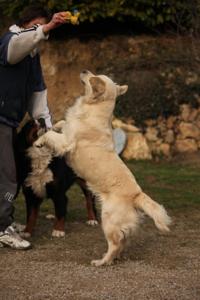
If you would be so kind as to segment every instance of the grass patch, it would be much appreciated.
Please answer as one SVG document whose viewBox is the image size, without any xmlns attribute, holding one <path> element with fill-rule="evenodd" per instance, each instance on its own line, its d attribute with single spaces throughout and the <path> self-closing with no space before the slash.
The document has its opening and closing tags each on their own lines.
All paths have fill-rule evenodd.
<svg viewBox="0 0 200 300">
<path fill-rule="evenodd" d="M 179 208 L 183 207 L 200 205 L 200 166 L 183 166 L 182 164 L 165 162 L 164 161 L 157 163 L 150 161 L 147 162 L 143 161 L 138 162 L 134 161 L 127 164 L 134 174 L 138 182 L 146 193 L 148 193 L 152 198 L 170 208 Z"/>
</svg>

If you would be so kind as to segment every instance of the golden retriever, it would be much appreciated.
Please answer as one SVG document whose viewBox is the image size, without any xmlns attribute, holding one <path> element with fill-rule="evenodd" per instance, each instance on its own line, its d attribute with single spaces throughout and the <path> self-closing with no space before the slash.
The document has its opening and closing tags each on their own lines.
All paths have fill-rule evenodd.
<svg viewBox="0 0 200 300">
<path fill-rule="evenodd" d="M 66 116 L 66 120 L 59 123 L 56 126 L 61 128 L 61 133 L 50 131 L 41 137 L 34 145 L 40 147 L 45 146 L 58 155 L 65 155 L 68 162 L 78 176 L 84 179 L 91 190 L 100 199 L 102 210 L 102 226 L 108 245 L 108 249 L 105 255 L 101 259 L 91 261 L 92 265 L 99 266 L 112 263 L 114 259 L 118 257 L 124 248 L 128 236 L 136 229 L 139 218 L 138 210 L 143 210 L 147 215 L 153 219 L 157 228 L 164 232 L 169 231 L 170 218 L 163 207 L 154 201 L 142 191 L 131 172 L 116 153 L 114 149 L 111 122 L 117 96 L 124 94 L 129 89 L 127 85 L 120 86 L 116 84 L 109 78 L 103 75 L 96 76 L 87 70 L 79 74 L 85 90 L 84 95 L 80 96 L 72 107 L 68 109 Z"/>
</svg>

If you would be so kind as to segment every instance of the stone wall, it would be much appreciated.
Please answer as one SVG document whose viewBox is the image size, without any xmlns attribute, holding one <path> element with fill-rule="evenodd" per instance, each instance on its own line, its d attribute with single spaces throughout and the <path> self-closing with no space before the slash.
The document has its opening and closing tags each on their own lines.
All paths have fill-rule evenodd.
<svg viewBox="0 0 200 300">
<path fill-rule="evenodd" d="M 176 154 L 181 153 L 192 153 L 200 151 L 200 106 L 196 108 L 193 108 L 189 105 L 185 104 L 180 106 L 180 113 L 176 116 L 170 116 L 167 118 L 160 117 L 157 119 L 150 119 L 145 121 L 145 128 L 141 129 L 132 124 L 123 122 L 117 119 L 113 120 L 113 127 L 118 127 L 123 129 L 127 135 L 127 143 L 122 156 L 127 159 L 150 159 L 157 156 L 171 157 Z"/>
</svg>

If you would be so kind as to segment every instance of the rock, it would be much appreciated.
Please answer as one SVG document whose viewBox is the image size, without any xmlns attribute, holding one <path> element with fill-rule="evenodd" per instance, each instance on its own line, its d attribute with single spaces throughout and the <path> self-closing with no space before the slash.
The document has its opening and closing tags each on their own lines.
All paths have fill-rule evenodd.
<svg viewBox="0 0 200 300">
<path fill-rule="evenodd" d="M 190 72 L 188 75 L 188 76 L 185 81 L 186 85 L 190 85 L 196 83 L 198 80 L 198 74 L 194 73 L 195 72 Z"/>
<path fill-rule="evenodd" d="M 160 146 L 163 142 L 163 139 L 162 138 L 158 138 L 155 142 L 156 146 Z"/>
<path fill-rule="evenodd" d="M 160 155 L 160 146 L 162 142 L 158 143 L 160 142 L 148 142 L 149 147 L 152 154 L 156 155 Z"/>
<path fill-rule="evenodd" d="M 200 115 L 199 113 L 196 119 L 194 124 L 200 129 Z"/>
<path fill-rule="evenodd" d="M 172 129 L 174 126 L 176 122 L 177 118 L 176 116 L 169 116 L 166 121 L 166 125 L 168 129 Z"/>
<path fill-rule="evenodd" d="M 188 120 L 189 121 L 193 123 L 197 117 L 198 113 L 198 110 L 193 108 L 192 108 L 190 112 L 190 114 Z"/>
<path fill-rule="evenodd" d="M 185 121 L 185 122 L 189 121 L 190 113 L 191 113 L 191 109 L 190 105 L 186 104 L 184 104 L 180 106 L 180 116 L 181 120 Z"/>
<path fill-rule="evenodd" d="M 166 143 L 170 144 L 174 143 L 175 138 L 174 135 L 174 131 L 171 129 L 169 129 L 166 133 L 165 138 L 164 139 Z"/>
<path fill-rule="evenodd" d="M 191 138 L 198 139 L 199 139 L 200 133 L 200 132 L 197 126 L 191 123 L 181 122 L 178 127 L 180 135 L 179 133 L 179 139 Z"/>
<path fill-rule="evenodd" d="M 128 132 L 127 135 L 127 145 L 125 148 L 125 149 L 122 154 L 122 157 L 128 160 L 130 159 L 134 159 L 138 160 L 142 159 L 144 160 L 148 159 L 152 159 L 151 151 L 150 151 L 149 147 L 145 138 L 141 133 L 137 132 L 133 133 L 134 132 Z"/>
<path fill-rule="evenodd" d="M 160 153 L 161 153 L 165 156 L 169 157 L 171 153 L 170 150 L 170 145 L 166 143 L 164 143 L 160 145 Z"/>
<path fill-rule="evenodd" d="M 194 93 L 193 96 L 195 100 L 196 98 L 197 103 L 200 104 L 200 95 L 198 93 Z"/>
<path fill-rule="evenodd" d="M 189 139 L 189 138 L 187 139 L 182 139 L 184 140 L 177 139 L 175 143 L 175 151 L 181 153 L 187 152 L 189 153 L 196 152 L 198 150 L 198 146 L 196 141 L 193 139 Z"/>
<path fill-rule="evenodd" d="M 159 130 L 162 136 L 165 135 L 167 130 L 166 121 L 164 118 L 158 118 L 157 127 Z"/>
<path fill-rule="evenodd" d="M 157 121 L 153 119 L 148 119 L 147 120 L 146 119 L 144 123 L 147 127 L 151 127 L 155 125 L 156 125 Z"/>
<path fill-rule="evenodd" d="M 150 151 L 151 149 L 152 154 L 157 155 L 161 155 L 163 154 L 165 156 L 170 156 L 171 152 L 170 145 L 167 143 L 163 143 L 163 140 L 159 139 L 155 142 L 153 142 L 149 143 Z"/>
<path fill-rule="evenodd" d="M 145 132 L 145 136 L 147 140 L 148 141 L 153 142 L 157 141 L 158 137 L 158 130 L 154 127 L 147 127 L 146 134 Z"/>
</svg>

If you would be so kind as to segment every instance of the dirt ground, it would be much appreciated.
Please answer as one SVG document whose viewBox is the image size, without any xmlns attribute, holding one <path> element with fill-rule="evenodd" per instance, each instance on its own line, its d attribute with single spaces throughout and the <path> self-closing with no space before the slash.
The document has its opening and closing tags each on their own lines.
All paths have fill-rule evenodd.
<svg viewBox="0 0 200 300">
<path fill-rule="evenodd" d="M 173 300 L 177 299 L 184 300 L 200 300 L 200 218 L 199 207 L 190 209 L 174 210 L 169 212 L 173 219 L 173 223 L 170 234 L 166 235 L 160 234 L 149 219 L 145 218 L 137 233 L 132 239 L 121 260 L 112 266 L 102 267 L 97 268 L 90 265 L 90 260 L 98 258 L 106 251 L 106 244 L 100 226 L 90 227 L 83 222 L 71 222 L 66 225 L 66 237 L 62 239 L 51 239 L 50 234 L 52 225 L 49 220 L 45 220 L 46 226 L 38 228 L 32 240 L 34 248 L 28 251 L 17 251 L 6 248 L 0 249 L 0 299 L 5 300 L 29 300 L 53 300 L 57 299 L 82 300 L 96 299 L 100 300 L 115 299 L 127 300 L 160 299 Z"/>
</svg>

